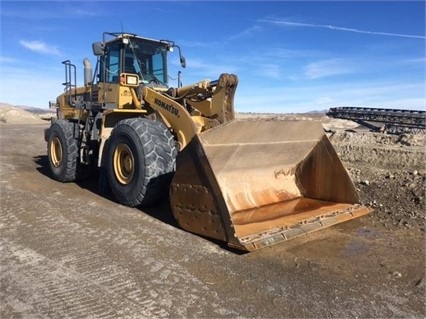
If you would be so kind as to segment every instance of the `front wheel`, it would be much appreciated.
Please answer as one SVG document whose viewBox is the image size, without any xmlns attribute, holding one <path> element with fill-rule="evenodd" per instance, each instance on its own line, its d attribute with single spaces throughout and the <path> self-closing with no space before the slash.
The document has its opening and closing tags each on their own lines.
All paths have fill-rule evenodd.
<svg viewBox="0 0 426 319">
<path fill-rule="evenodd" d="M 167 128 L 161 123 L 142 118 L 133 118 L 120 121 L 113 130 L 109 140 L 106 160 L 108 181 L 111 189 L 114 195 L 119 202 L 127 206 L 133 206 L 150 205 L 156 203 L 163 196 L 168 193 L 172 174 L 175 170 L 175 163 L 177 151 L 173 137 Z"/>
<path fill-rule="evenodd" d="M 49 130 L 47 149 L 50 169 L 53 179 L 63 182 L 69 182 L 77 180 L 77 170 L 79 166 L 78 155 L 78 140 L 75 134 L 75 124 L 65 120 L 60 120 L 53 123 Z"/>
</svg>

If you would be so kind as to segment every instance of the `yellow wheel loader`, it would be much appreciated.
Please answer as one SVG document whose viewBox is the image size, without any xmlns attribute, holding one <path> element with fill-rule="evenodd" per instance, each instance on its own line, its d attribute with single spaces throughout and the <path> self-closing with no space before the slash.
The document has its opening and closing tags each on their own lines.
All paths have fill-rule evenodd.
<svg viewBox="0 0 426 319">
<path fill-rule="evenodd" d="M 118 202 L 131 207 L 155 204 L 165 193 L 169 195 L 172 212 L 180 227 L 190 232 L 227 242 L 230 247 L 251 251 L 367 214 L 371 210 L 361 205 L 354 185 L 327 137 L 320 123 L 303 121 L 287 121 L 239 120 L 235 118 L 233 102 L 238 80 L 234 74 L 221 74 L 217 80 L 205 80 L 186 86 L 179 84 L 174 88 L 168 86 L 167 54 L 177 48 L 182 68 L 186 63 L 179 47 L 171 41 L 150 39 L 127 33 L 104 32 L 103 41 L 93 43 L 93 53 L 98 58 L 94 72 L 88 59 L 84 59 L 84 86 L 76 87 L 76 66 L 68 60 L 63 62 L 65 69 L 64 92 L 50 105 L 57 109 L 57 116 L 45 132 L 50 170 L 54 179 L 68 183 L 83 178 L 100 167 L 100 178 L 105 179 Z"/>
</svg>

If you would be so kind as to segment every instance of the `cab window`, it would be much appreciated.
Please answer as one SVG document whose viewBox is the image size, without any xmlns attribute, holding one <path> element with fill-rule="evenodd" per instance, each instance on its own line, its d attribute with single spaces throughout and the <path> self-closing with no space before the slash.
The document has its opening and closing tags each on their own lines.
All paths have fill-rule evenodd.
<svg viewBox="0 0 426 319">
<path fill-rule="evenodd" d="M 118 82 L 119 73 L 120 51 L 120 47 L 118 43 L 114 43 L 108 47 L 109 53 L 106 58 L 104 71 L 105 77 L 106 82 Z"/>
</svg>

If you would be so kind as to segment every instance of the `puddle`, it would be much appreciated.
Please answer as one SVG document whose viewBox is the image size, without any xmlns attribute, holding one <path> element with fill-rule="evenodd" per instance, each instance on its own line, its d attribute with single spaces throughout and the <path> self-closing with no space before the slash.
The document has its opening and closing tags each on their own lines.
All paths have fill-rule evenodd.
<svg viewBox="0 0 426 319">
<path fill-rule="evenodd" d="M 373 240 L 384 237 L 384 234 L 374 229 L 366 227 L 359 227 L 356 231 L 353 239 L 348 242 L 342 250 L 341 255 L 346 257 L 364 254 L 368 252 L 370 248 L 370 241 Z"/>
<path fill-rule="evenodd" d="M 342 256 L 346 257 L 360 255 L 367 253 L 369 251 L 369 247 L 370 245 L 364 241 L 359 239 L 355 239 L 351 241 L 344 247 L 344 248 L 341 253 Z"/>
<path fill-rule="evenodd" d="M 373 239 L 382 238 L 384 237 L 384 234 L 376 230 L 370 228 L 364 227 L 360 227 L 356 232 L 356 234 L 357 236 L 369 239 Z"/>
</svg>

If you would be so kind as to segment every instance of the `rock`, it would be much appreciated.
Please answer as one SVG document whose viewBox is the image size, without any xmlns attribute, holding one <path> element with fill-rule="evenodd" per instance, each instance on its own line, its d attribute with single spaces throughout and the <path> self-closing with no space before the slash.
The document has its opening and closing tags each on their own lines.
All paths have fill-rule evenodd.
<svg viewBox="0 0 426 319">
<path fill-rule="evenodd" d="M 416 284 L 417 287 L 422 288 L 425 286 L 425 281 L 423 276 L 422 278 L 417 281 Z"/>
</svg>

